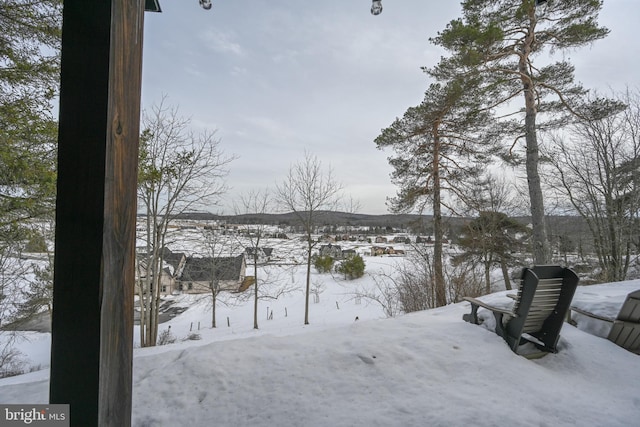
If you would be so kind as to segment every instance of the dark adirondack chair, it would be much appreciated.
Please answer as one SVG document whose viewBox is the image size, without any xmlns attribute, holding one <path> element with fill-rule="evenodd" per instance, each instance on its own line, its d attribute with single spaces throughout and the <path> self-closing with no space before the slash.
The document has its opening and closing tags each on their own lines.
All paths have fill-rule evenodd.
<svg viewBox="0 0 640 427">
<path fill-rule="evenodd" d="M 609 340 L 626 349 L 640 355 L 640 290 L 636 290 L 628 295 L 616 319 L 608 336 Z"/>
<path fill-rule="evenodd" d="M 570 309 L 583 315 L 608 322 L 613 324 L 607 338 L 614 343 L 627 350 L 640 355 L 640 289 L 628 294 L 616 318 L 615 319 L 597 315 L 573 306 Z"/>
<path fill-rule="evenodd" d="M 471 313 L 463 315 L 463 319 L 474 324 L 478 324 L 477 309 L 482 307 L 492 311 L 496 320 L 496 333 L 504 338 L 511 349 L 518 354 L 519 346 L 531 341 L 544 354 L 550 352 L 557 353 L 557 345 L 562 327 L 578 283 L 578 276 L 570 269 L 558 266 L 536 266 L 523 269 L 520 284 L 513 307 L 510 311 L 486 304 L 474 298 L 467 297 L 463 299 L 471 303 Z"/>
</svg>

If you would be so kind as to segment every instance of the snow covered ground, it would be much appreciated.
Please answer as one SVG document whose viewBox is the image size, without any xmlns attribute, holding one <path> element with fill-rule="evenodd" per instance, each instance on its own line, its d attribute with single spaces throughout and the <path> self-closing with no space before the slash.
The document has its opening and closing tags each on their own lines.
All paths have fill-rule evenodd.
<svg viewBox="0 0 640 427">
<path fill-rule="evenodd" d="M 586 322 L 580 329 L 564 324 L 558 352 L 534 361 L 513 354 L 500 337 L 481 326 L 467 324 L 460 319 L 470 306 L 464 303 L 387 319 L 380 305 L 354 297 L 354 289 L 372 285 L 370 276 L 352 282 L 328 275 L 314 275 L 313 280 L 325 284 L 319 302 L 310 305 L 310 325 L 303 325 L 303 295 L 301 290 L 273 300 L 260 301 L 258 330 L 253 330 L 252 301 L 236 302 L 218 306 L 218 328 L 211 330 L 211 308 L 205 300 L 194 302 L 192 297 L 178 297 L 176 303 L 191 305 L 186 311 L 160 327 L 164 331 L 170 326 L 177 343 L 153 348 L 134 349 L 133 426 L 408 426 L 634 426 L 640 421 L 640 358 L 593 334 Z M 24 375 L 0 380 L 0 403 L 46 403 L 48 398 L 48 368 Z M 625 294 L 640 288 L 640 280 L 579 288 L 575 301 L 581 301 L 583 308 L 597 309 L 604 300 L 608 315 L 615 316 Z M 29 341 L 22 341 L 19 348 L 30 357 L 32 364 L 48 366 L 48 334 L 28 333 Z M 368 272 L 388 267 L 397 259 L 366 257 Z M 301 289 L 304 277 L 303 268 L 285 271 L 284 276 Z M 484 297 L 489 301 L 505 300 L 505 291 Z M 183 340 L 195 332 L 200 340 Z"/>
</svg>

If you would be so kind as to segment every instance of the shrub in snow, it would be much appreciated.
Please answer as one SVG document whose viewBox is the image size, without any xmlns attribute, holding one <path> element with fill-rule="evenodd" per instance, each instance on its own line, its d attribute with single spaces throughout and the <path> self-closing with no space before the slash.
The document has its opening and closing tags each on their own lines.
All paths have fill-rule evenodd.
<svg viewBox="0 0 640 427">
<path fill-rule="evenodd" d="M 315 256 L 313 260 L 314 266 L 319 273 L 326 273 L 330 272 L 333 266 L 335 261 L 333 257 L 326 255 L 319 255 Z"/>
<path fill-rule="evenodd" d="M 4 345 L 0 352 L 0 378 L 2 378 L 19 375 L 25 373 L 25 362 L 23 359 L 23 354 L 19 351 L 9 345 Z"/>
<path fill-rule="evenodd" d="M 345 278 L 350 280 L 362 277 L 364 275 L 365 267 L 365 263 L 363 259 L 360 255 L 356 254 L 349 257 L 343 261 L 337 266 L 336 271 L 343 274 Z"/>
<path fill-rule="evenodd" d="M 176 337 L 172 334 L 170 328 L 172 327 L 168 326 L 170 327 L 166 330 L 162 331 L 159 335 L 157 341 L 157 345 L 159 346 L 163 345 L 172 344 L 176 342 Z"/>
</svg>

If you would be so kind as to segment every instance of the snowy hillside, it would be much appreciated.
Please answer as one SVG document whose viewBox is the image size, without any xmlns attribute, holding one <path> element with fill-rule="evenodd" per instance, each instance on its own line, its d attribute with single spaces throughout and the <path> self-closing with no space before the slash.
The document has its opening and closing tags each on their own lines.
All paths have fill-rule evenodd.
<svg viewBox="0 0 640 427">
<path fill-rule="evenodd" d="M 528 360 L 511 352 L 501 338 L 484 328 L 461 321 L 462 314 L 468 311 L 468 304 L 462 303 L 385 320 L 379 306 L 356 300 L 349 292 L 357 283 L 331 280 L 326 276 L 327 287 L 317 304 L 311 304 L 310 325 L 303 326 L 302 293 L 295 293 L 274 301 L 261 301 L 260 331 L 253 330 L 248 303 L 220 308 L 217 330 L 209 329 L 210 312 L 203 300 L 161 327 L 170 329 L 178 340 L 177 344 L 135 350 L 134 367 L 133 426 L 466 426 L 632 426 L 640 419 L 640 358 L 599 337 L 565 324 L 557 353 L 537 360 Z M 47 369 L 26 375 L 0 380 L 0 403 L 46 403 L 48 396 Z M 640 288 L 640 281 L 581 288 L 576 296 L 595 306 L 599 300 Z M 201 321 L 200 340 L 180 341 L 195 330 Z M 505 298 L 504 291 L 487 297 L 489 301 Z M 267 307 L 274 312 L 273 320 L 266 320 Z"/>
</svg>

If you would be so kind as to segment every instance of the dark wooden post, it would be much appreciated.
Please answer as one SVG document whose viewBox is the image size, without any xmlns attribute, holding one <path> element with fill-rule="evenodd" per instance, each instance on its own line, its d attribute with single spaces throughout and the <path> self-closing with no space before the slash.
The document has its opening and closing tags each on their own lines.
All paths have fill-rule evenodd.
<svg viewBox="0 0 640 427">
<path fill-rule="evenodd" d="M 129 426 L 131 422 L 131 387 L 133 336 L 133 296 L 137 166 L 140 107 L 143 21 L 143 0 L 65 0 L 63 14 L 62 65 L 59 122 L 58 178 L 52 331 L 50 403 L 70 403 L 71 426 Z"/>
</svg>

